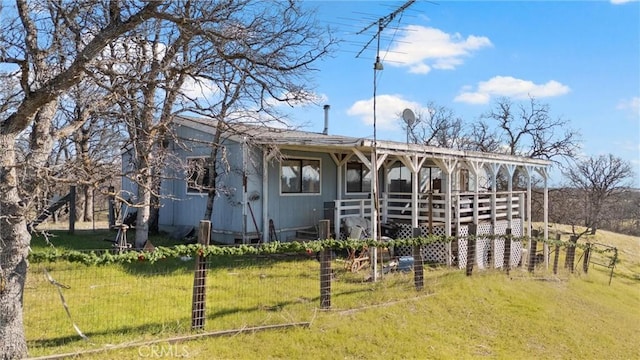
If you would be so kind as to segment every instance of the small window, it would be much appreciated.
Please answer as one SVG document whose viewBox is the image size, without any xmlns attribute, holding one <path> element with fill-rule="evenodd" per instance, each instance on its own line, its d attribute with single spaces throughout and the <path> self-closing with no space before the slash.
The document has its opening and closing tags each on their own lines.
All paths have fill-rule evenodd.
<svg viewBox="0 0 640 360">
<path fill-rule="evenodd" d="M 288 159 L 281 162 L 281 192 L 284 194 L 309 193 L 320 194 L 320 160 L 306 159 Z"/>
<path fill-rule="evenodd" d="M 365 193 L 371 191 L 371 185 L 372 179 L 371 172 L 364 164 L 357 162 L 348 162 L 347 165 L 346 175 L 347 191 L 349 193 Z"/>
<path fill-rule="evenodd" d="M 203 158 L 188 158 L 187 161 L 188 168 L 187 173 L 187 193 L 194 193 L 198 194 L 207 192 L 208 190 L 207 184 L 209 183 L 210 172 L 208 164 L 210 163 L 210 158 Z"/>
</svg>

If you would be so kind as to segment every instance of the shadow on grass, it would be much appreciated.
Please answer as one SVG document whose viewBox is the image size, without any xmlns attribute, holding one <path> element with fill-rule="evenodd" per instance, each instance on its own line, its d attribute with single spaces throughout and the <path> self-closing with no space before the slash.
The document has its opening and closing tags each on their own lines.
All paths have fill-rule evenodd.
<svg viewBox="0 0 640 360">
<path fill-rule="evenodd" d="M 42 339 L 28 340 L 27 344 L 29 348 L 51 348 L 71 345 L 75 343 L 80 344 L 86 344 L 92 348 L 98 345 L 93 343 L 93 338 L 107 337 L 110 335 L 116 335 L 121 338 L 127 334 L 131 334 L 131 339 L 126 341 L 134 341 L 142 337 L 141 335 L 147 335 L 156 336 L 164 333 L 173 335 L 187 332 L 190 325 L 190 319 L 183 318 L 178 321 L 173 321 L 165 323 L 157 323 L 145 324 L 137 326 L 123 326 L 117 329 L 111 329 L 100 331 L 89 332 L 83 333 L 88 337 L 88 341 L 83 339 L 78 335 L 72 335 Z M 167 325 L 176 325 L 174 327 Z"/>
</svg>

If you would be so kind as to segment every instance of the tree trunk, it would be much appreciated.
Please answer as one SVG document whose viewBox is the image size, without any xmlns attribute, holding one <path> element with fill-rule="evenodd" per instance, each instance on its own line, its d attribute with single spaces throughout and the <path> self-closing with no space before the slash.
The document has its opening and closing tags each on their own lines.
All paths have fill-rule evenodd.
<svg viewBox="0 0 640 360">
<path fill-rule="evenodd" d="M 148 157 L 142 157 L 139 161 L 139 169 L 142 169 L 139 175 L 139 180 L 137 184 L 137 209 L 135 239 L 135 249 L 142 249 L 148 240 L 151 198 L 152 180 L 149 168 L 151 154 L 147 154 Z"/>
<path fill-rule="evenodd" d="M 86 197 L 85 199 L 86 191 L 85 186 L 79 186 L 77 187 L 76 198 L 76 221 L 84 221 L 84 217 L 86 204 Z"/>
<path fill-rule="evenodd" d="M 23 293 L 27 272 L 27 257 L 31 236 L 27 230 L 24 205 L 19 196 L 16 177 L 14 142 L 16 134 L 0 134 L 0 148 L 4 149 L 0 154 L 0 220 L 0 272 L 0 359 L 20 359 L 27 356 L 26 338 L 24 334 L 23 313 Z"/>
<path fill-rule="evenodd" d="M 87 186 L 83 186 L 83 194 L 84 192 L 83 201 L 84 204 L 83 209 L 82 221 L 89 222 L 93 222 L 94 199 L 94 195 L 93 188 Z"/>
<path fill-rule="evenodd" d="M 153 186 L 153 193 L 151 194 L 150 201 L 149 229 L 149 234 L 159 234 L 159 221 L 160 199 L 159 195 L 162 191 L 162 171 L 159 166 L 155 166 L 153 171 L 154 177 L 152 180 Z"/>
</svg>

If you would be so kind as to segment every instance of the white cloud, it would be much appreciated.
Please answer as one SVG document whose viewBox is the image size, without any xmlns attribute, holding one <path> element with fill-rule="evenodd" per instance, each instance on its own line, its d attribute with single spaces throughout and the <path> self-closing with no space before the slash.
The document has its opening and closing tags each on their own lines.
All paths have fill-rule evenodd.
<svg viewBox="0 0 640 360">
<path fill-rule="evenodd" d="M 486 81 L 478 82 L 475 92 L 468 87 L 464 87 L 460 94 L 453 101 L 475 104 L 484 104 L 489 102 L 492 96 L 502 97 L 502 96 L 520 99 L 528 98 L 530 96 L 538 98 L 543 98 L 564 95 L 570 91 L 569 87 L 555 80 L 551 80 L 543 84 L 536 84 L 531 81 L 519 79 L 508 76 L 496 76 Z"/>
<path fill-rule="evenodd" d="M 400 115 L 404 109 L 408 108 L 414 110 L 423 110 L 423 106 L 418 103 L 403 99 L 401 95 L 378 95 L 376 98 L 376 128 L 383 130 L 397 130 L 399 127 L 398 123 L 401 119 Z M 347 114 L 351 116 L 359 117 L 364 124 L 373 125 L 373 97 L 365 100 L 360 100 L 356 102 L 347 110 Z"/>
<path fill-rule="evenodd" d="M 195 78 L 190 76 L 186 78 L 186 79 L 181 89 L 183 94 L 187 97 L 191 99 L 207 99 L 211 97 L 218 92 L 216 86 L 210 81 L 206 79 L 202 78 Z"/>
<path fill-rule="evenodd" d="M 389 51 L 381 53 L 383 61 L 388 61 L 390 65 L 395 66 L 408 67 L 411 73 L 426 74 L 433 68 L 451 70 L 462 64 L 464 58 L 469 56 L 474 52 L 483 48 L 492 46 L 491 42 L 487 37 L 471 35 L 465 38 L 459 33 L 450 34 L 434 28 L 415 25 L 410 25 L 403 29 L 400 36 Z"/>
<path fill-rule="evenodd" d="M 610 0 L 611 3 L 615 5 L 618 5 L 632 2 L 636 2 L 639 0 Z"/>
<path fill-rule="evenodd" d="M 640 119 L 640 97 L 634 97 L 630 99 L 624 99 L 619 102 L 617 106 L 617 109 L 622 110 L 628 110 L 635 119 Z"/>
</svg>

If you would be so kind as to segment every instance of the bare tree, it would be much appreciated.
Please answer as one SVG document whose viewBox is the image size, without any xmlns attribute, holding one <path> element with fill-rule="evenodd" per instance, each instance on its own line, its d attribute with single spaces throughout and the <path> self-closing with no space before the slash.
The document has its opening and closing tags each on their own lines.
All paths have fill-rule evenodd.
<svg viewBox="0 0 640 360">
<path fill-rule="evenodd" d="M 100 53 L 105 46 L 122 35 L 134 29 L 166 6 L 159 2 L 138 3 L 130 1 L 117 1 L 105 2 L 91 1 L 73 2 L 16 0 L 16 7 L 8 9 L 4 7 L 0 10 L 2 33 L 0 37 L 0 61 L 3 65 L 3 72 L 0 81 L 5 85 L 18 85 L 5 89 L 0 100 L 0 168 L 0 285 L 0 356 L 4 359 L 26 358 L 27 351 L 23 325 L 22 298 L 27 270 L 27 256 L 31 237 L 26 228 L 34 194 L 40 184 L 39 179 L 47 178 L 49 174 L 46 166 L 55 141 L 65 129 L 56 129 L 53 122 L 58 106 L 59 97 L 81 81 L 88 64 Z M 24 160 L 17 162 L 17 140 L 26 131 L 31 132 L 28 144 L 23 150 Z M 21 174 L 31 174 L 27 178 Z"/>
<path fill-rule="evenodd" d="M 331 46 L 335 43 L 327 29 L 320 29 L 314 20 L 313 12 L 303 9 L 293 2 L 283 2 L 253 9 L 254 15 L 261 20 L 248 22 L 242 18 L 237 18 L 221 27 L 226 37 L 221 43 L 216 34 L 205 29 L 203 35 L 212 41 L 213 59 L 197 75 L 219 91 L 204 101 L 193 101 L 191 111 L 207 116 L 215 121 L 216 131 L 211 143 L 210 161 L 206 164 L 209 175 L 206 187 L 208 198 L 203 219 L 212 219 L 214 202 L 218 194 L 230 191 L 217 186 L 218 177 L 232 170 L 226 159 L 225 141 L 230 135 L 244 138 L 246 144 L 251 144 L 253 132 L 249 130 L 256 125 L 267 125 L 273 122 L 285 125 L 284 118 L 277 110 L 277 103 L 288 103 L 293 104 L 313 100 L 313 94 L 308 76 L 312 63 L 328 54 Z M 236 31 L 239 25 L 244 31 Z"/>
<path fill-rule="evenodd" d="M 408 128 L 410 141 L 426 145 L 443 147 L 455 149 L 462 149 L 466 148 L 467 138 L 462 118 L 456 115 L 452 109 L 429 102 L 426 112 L 419 113 L 414 124 L 411 126 L 405 125 Z"/>
<path fill-rule="evenodd" d="M 137 209 L 136 232 L 136 247 L 142 247 L 146 241 L 154 203 L 160 195 L 160 184 L 167 154 L 162 145 L 166 139 L 175 138 L 170 125 L 175 115 L 186 111 L 211 118 L 217 130 L 210 144 L 211 152 L 210 161 L 195 171 L 208 171 L 208 182 L 203 189 L 209 194 L 204 219 L 211 219 L 214 199 L 223 190 L 216 185 L 217 178 L 230 170 L 226 164 L 224 140 L 229 136 L 243 133 L 243 124 L 264 124 L 272 121 L 283 122 L 274 105 L 279 102 L 298 102 L 307 100 L 312 93 L 308 76 L 312 63 L 326 54 L 334 41 L 318 28 L 311 12 L 303 10 L 296 2 L 263 3 L 251 1 L 228 0 L 219 2 L 185 2 L 181 7 L 182 11 L 150 21 L 125 43 L 112 45 L 98 69 L 109 82 L 104 86 L 120 94 L 117 103 L 126 118 L 130 140 L 133 168 L 130 178 L 137 184 L 137 193 L 132 203 Z M 209 96 L 196 96 L 187 91 L 185 83 L 194 83 L 211 90 Z"/>
<path fill-rule="evenodd" d="M 55 146 L 49 161 L 49 167 L 56 170 L 52 174 L 52 184 L 78 184 L 79 221 L 93 221 L 94 199 L 94 190 L 98 190 L 104 193 L 108 190 L 101 184 L 108 182 L 120 181 L 121 150 L 124 144 L 123 127 L 113 110 L 112 104 L 113 96 L 92 84 L 84 82 L 72 88 L 60 101 L 56 127 L 68 126 L 70 134 L 61 134 Z M 76 124 L 73 127 L 67 124 Z"/>
<path fill-rule="evenodd" d="M 528 104 L 515 105 L 509 98 L 501 98 L 495 104 L 494 108 L 483 115 L 481 119 L 495 123 L 496 134 L 505 153 L 527 157 L 545 159 L 558 162 L 561 158 L 567 158 L 575 155 L 579 144 L 579 133 L 571 128 L 568 120 L 559 117 L 552 118 L 548 104 L 540 104 L 535 98 L 531 97 Z M 483 144 L 478 144 L 477 147 L 483 147 Z"/>
<path fill-rule="evenodd" d="M 611 154 L 592 157 L 577 161 L 563 172 L 572 186 L 581 191 L 584 197 L 582 199 L 583 214 L 582 219 L 585 228 L 582 232 L 577 232 L 574 226 L 574 234 L 579 236 L 588 233 L 595 234 L 600 224 L 602 212 L 608 201 L 614 198 L 618 194 L 629 189 L 629 181 L 633 175 L 633 171 L 630 164 Z"/>
</svg>

